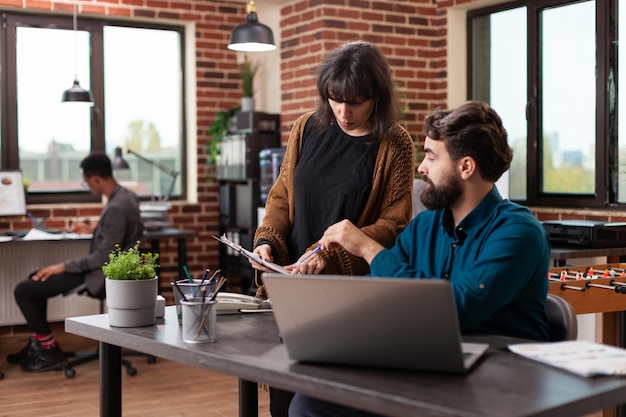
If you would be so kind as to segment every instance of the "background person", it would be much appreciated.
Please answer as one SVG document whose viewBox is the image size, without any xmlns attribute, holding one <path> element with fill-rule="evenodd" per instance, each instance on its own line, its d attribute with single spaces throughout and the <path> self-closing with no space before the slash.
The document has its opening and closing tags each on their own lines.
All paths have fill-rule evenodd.
<svg viewBox="0 0 626 417">
<path fill-rule="evenodd" d="M 437 110 L 425 120 L 425 158 L 417 169 L 427 184 L 421 195 L 421 200 L 428 210 L 419 213 L 398 237 L 394 246 L 388 250 L 363 233 L 347 219 L 328 228 L 319 242 L 326 250 L 340 247 L 366 260 L 371 266 L 371 275 L 385 277 L 450 279 L 462 331 L 504 335 L 544 341 L 549 341 L 545 305 L 549 284 L 547 278 L 550 254 L 549 240 L 541 224 L 527 208 L 503 199 L 494 184 L 510 166 L 512 151 L 507 143 L 507 134 L 497 113 L 483 102 L 470 101 L 452 110 Z M 297 394 L 292 403 L 289 414 L 293 417 L 344 416 L 368 416 L 372 414 Z"/>
<path fill-rule="evenodd" d="M 47 299 L 73 289 L 86 281 L 89 295 L 96 296 L 104 294 L 104 275 L 101 268 L 117 244 L 124 249 L 134 246 L 143 236 L 143 226 L 140 218 L 139 201 L 135 194 L 119 185 L 113 177 L 110 159 L 104 153 L 92 153 L 81 161 L 83 180 L 94 194 L 107 196 L 107 202 L 101 213 L 100 219 L 95 229 L 91 231 L 93 235 L 88 256 L 45 267 L 33 272 L 28 279 L 19 283 L 14 292 L 16 301 L 26 320 L 32 334 L 27 344 L 21 351 L 7 356 L 7 362 L 20 365 L 24 372 L 40 372 L 61 368 L 66 361 L 64 354 L 58 345 L 47 321 Z M 72 232 L 87 233 L 86 223 L 75 222 L 72 226 Z"/>
<path fill-rule="evenodd" d="M 390 68 L 382 52 L 372 44 L 361 40 L 344 44 L 335 50 L 324 60 L 319 69 L 317 83 L 319 95 L 319 105 L 315 112 L 305 114 L 296 120 L 292 129 L 278 179 L 268 194 L 265 216 L 255 235 L 254 252 L 264 259 L 283 265 L 294 273 L 365 274 L 370 270 L 365 261 L 341 248 L 320 251 L 295 268 L 292 264 L 316 247 L 325 229 L 343 218 L 350 219 L 364 234 L 385 247 L 391 247 L 396 236 L 408 223 L 411 217 L 411 201 L 414 170 L 412 137 L 398 124 L 399 108 Z M 270 410 L 273 417 L 286 416 L 289 402 L 293 394 L 270 388 Z M 264 297 L 264 289 L 261 284 L 256 295 Z M 253 267 L 264 270 L 262 266 L 252 262 Z"/>
</svg>

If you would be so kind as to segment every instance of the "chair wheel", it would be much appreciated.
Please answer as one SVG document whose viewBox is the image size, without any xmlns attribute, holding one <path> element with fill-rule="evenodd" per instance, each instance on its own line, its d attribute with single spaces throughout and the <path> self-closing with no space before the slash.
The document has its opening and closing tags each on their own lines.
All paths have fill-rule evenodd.
<svg viewBox="0 0 626 417">
<path fill-rule="evenodd" d="M 128 376 L 135 376 L 137 373 L 137 369 L 133 367 L 127 367 L 126 372 Z"/>
<path fill-rule="evenodd" d="M 148 355 L 146 359 L 148 364 L 152 364 L 156 363 L 156 357 L 151 355 Z"/>
<path fill-rule="evenodd" d="M 67 379 L 70 379 L 74 377 L 76 373 L 76 371 L 72 368 L 65 368 L 64 372 Z"/>
</svg>

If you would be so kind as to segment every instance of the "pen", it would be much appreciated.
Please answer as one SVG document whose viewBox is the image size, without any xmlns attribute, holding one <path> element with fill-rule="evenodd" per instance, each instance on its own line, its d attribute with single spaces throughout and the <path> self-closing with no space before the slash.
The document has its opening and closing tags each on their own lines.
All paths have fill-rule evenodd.
<svg viewBox="0 0 626 417">
<path fill-rule="evenodd" d="M 195 298 L 196 294 L 194 287 L 194 282 L 190 274 L 186 265 L 184 265 L 183 268 L 183 270 L 188 280 L 191 285 L 191 290 L 193 298 L 194 296 Z"/>
<path fill-rule="evenodd" d="M 321 244 L 317 244 L 319 245 L 315 248 L 301 260 L 294 265 L 292 269 L 294 269 L 298 267 L 305 261 L 308 259 L 313 255 L 321 250 Z"/>
<path fill-rule="evenodd" d="M 207 268 L 204 273 L 201 279 L 200 283 L 201 287 L 204 282 L 210 271 L 208 268 Z"/>
</svg>

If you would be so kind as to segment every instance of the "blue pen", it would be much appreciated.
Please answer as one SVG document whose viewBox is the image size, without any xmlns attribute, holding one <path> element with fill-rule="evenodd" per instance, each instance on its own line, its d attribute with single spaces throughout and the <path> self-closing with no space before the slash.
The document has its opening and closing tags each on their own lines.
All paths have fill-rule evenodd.
<svg viewBox="0 0 626 417">
<path fill-rule="evenodd" d="M 200 285 L 202 285 L 207 277 L 210 271 L 208 268 L 207 268 L 204 273 L 201 279 Z"/>
<path fill-rule="evenodd" d="M 321 244 L 317 244 L 319 245 L 315 248 L 301 260 L 294 265 L 292 269 L 294 269 L 298 267 L 305 261 L 315 254 L 316 253 L 320 251 L 322 247 Z"/>
</svg>

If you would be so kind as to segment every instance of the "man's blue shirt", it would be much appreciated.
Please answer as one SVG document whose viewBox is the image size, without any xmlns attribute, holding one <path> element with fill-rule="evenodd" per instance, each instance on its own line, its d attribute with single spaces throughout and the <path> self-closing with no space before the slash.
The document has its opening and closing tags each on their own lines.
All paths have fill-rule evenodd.
<svg viewBox="0 0 626 417">
<path fill-rule="evenodd" d="M 427 210 L 418 214 L 398 236 L 393 247 L 380 252 L 371 262 L 371 276 L 449 279 L 452 285 L 462 331 L 507 335 L 538 340 L 548 340 L 548 326 L 546 321 L 545 302 L 549 286 L 548 275 L 550 256 L 550 247 L 547 235 L 541 224 L 527 208 L 503 199 L 495 187 L 471 213 L 464 218 L 455 229 L 450 209 Z"/>
</svg>

